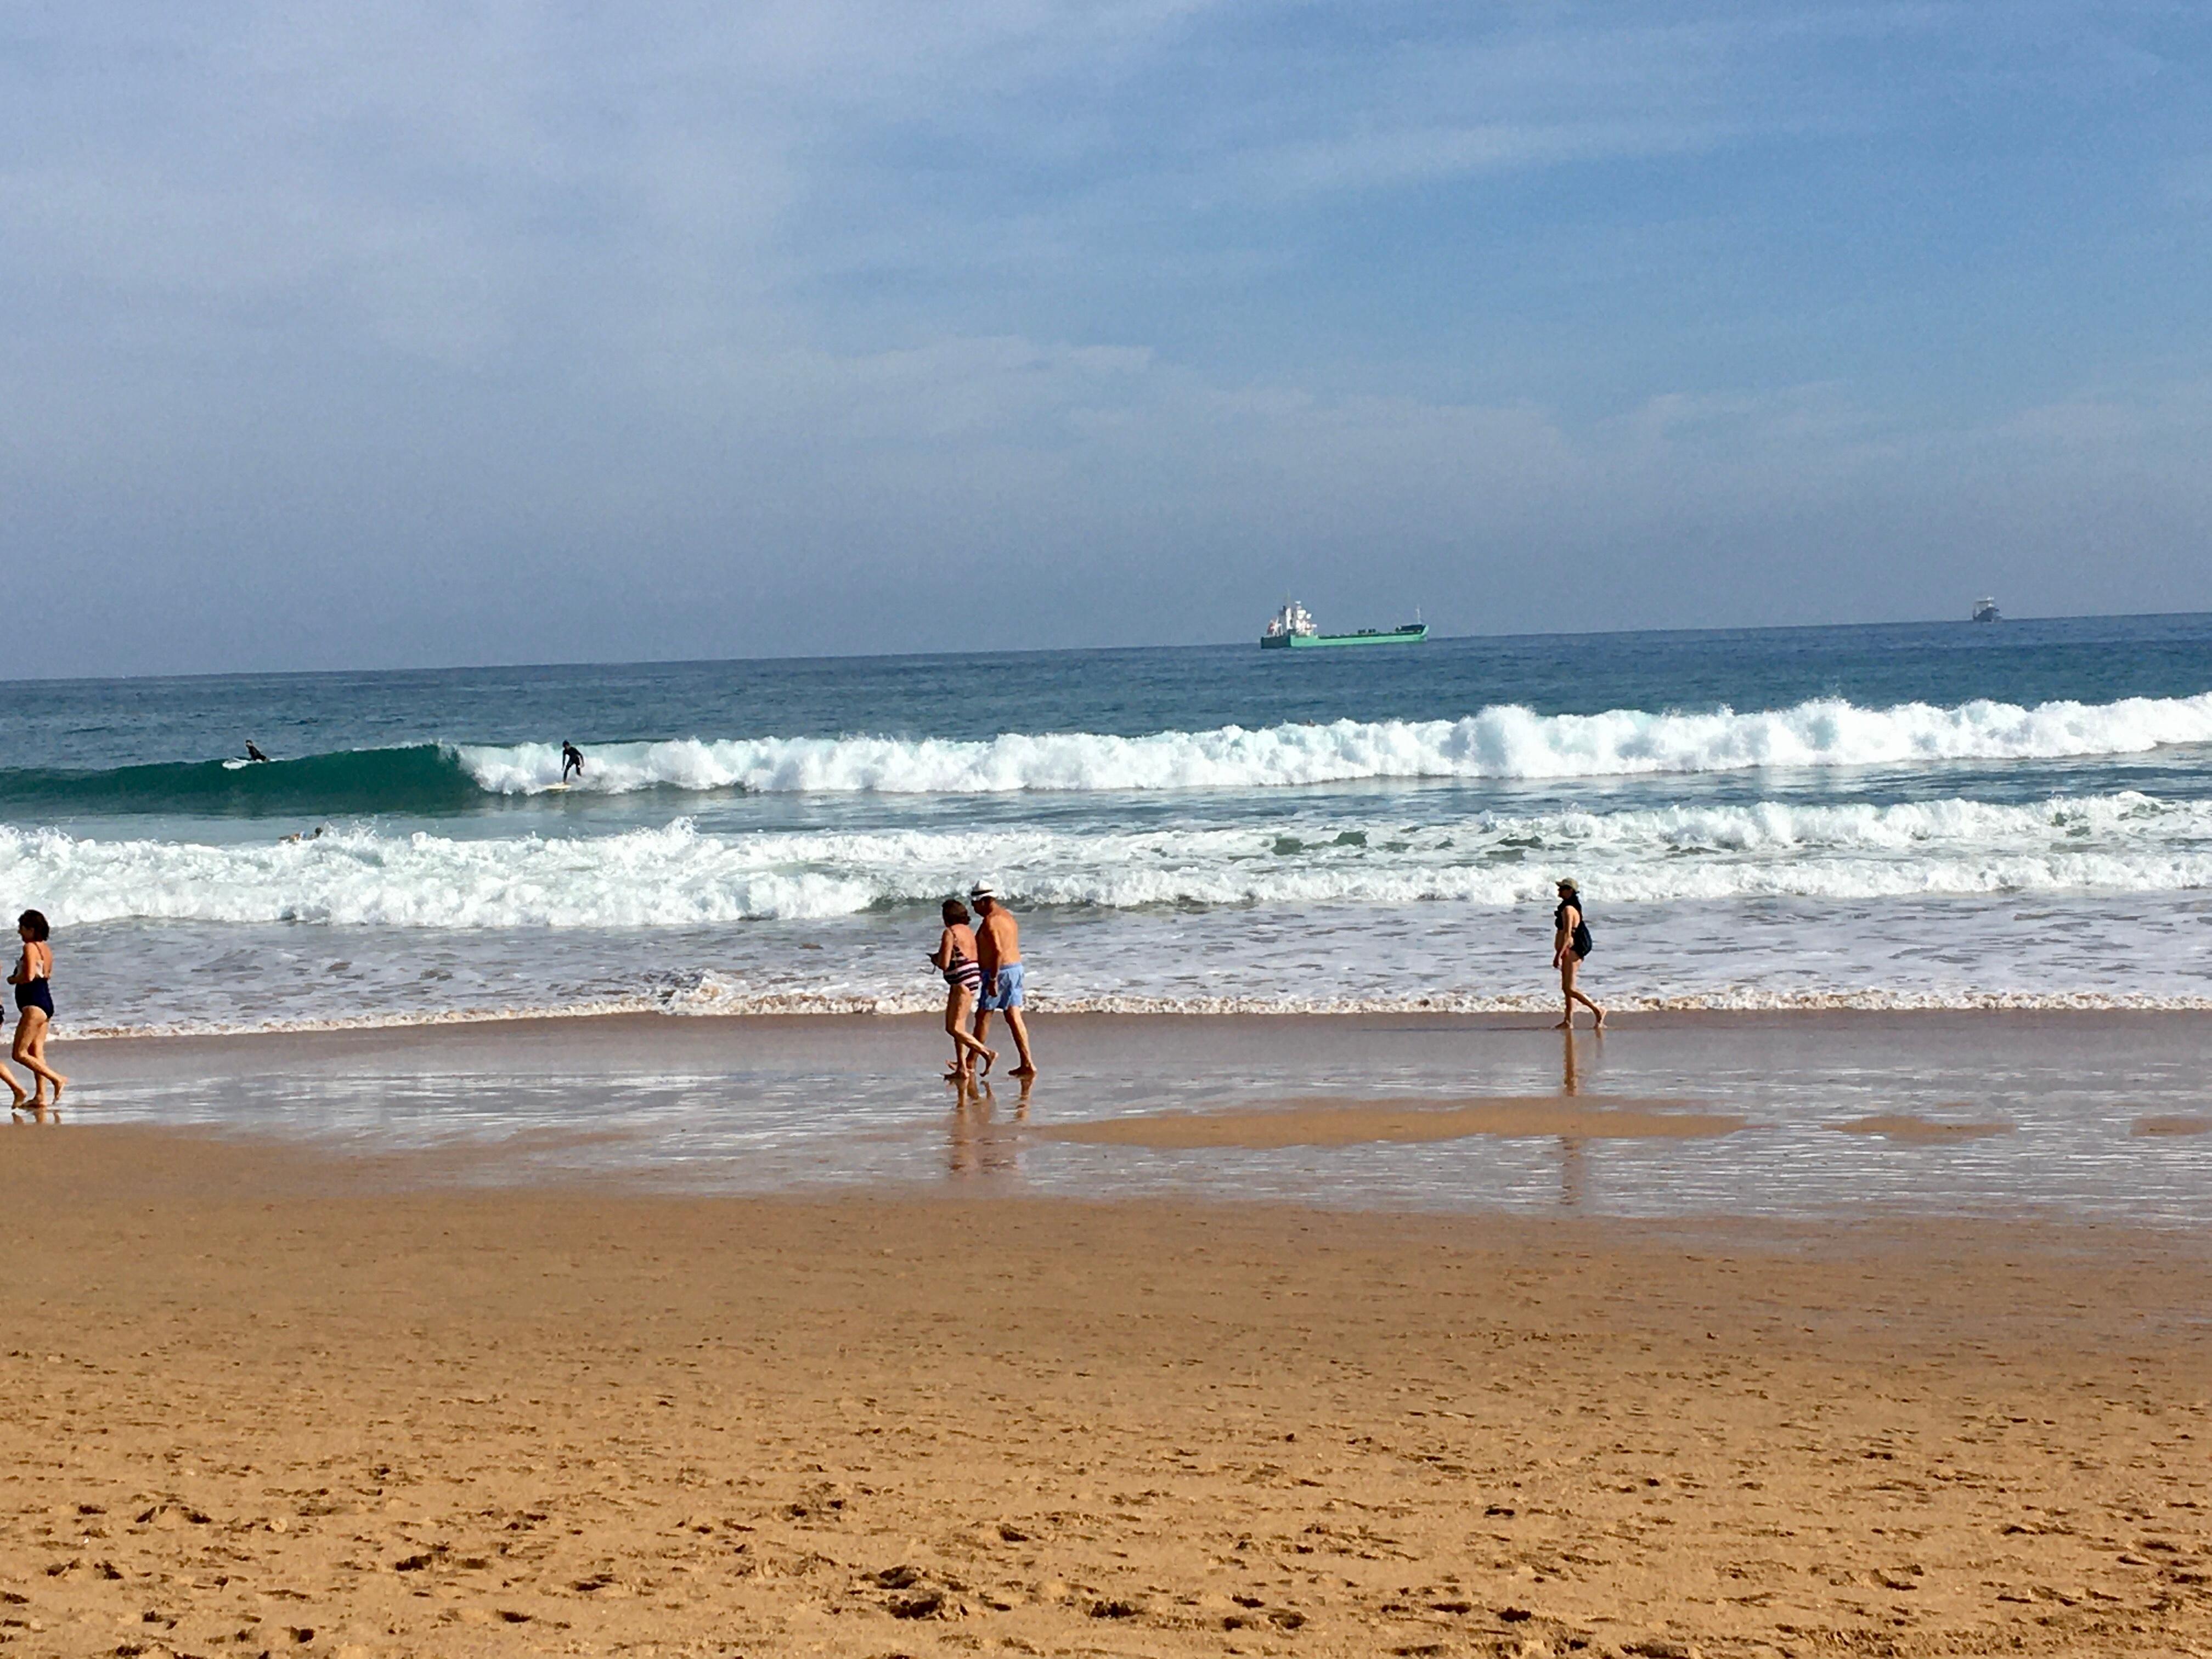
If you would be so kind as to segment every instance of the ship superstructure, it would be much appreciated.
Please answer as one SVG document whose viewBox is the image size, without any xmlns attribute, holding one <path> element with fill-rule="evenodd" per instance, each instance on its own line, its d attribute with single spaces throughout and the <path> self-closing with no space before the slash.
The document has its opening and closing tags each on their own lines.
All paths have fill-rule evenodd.
<svg viewBox="0 0 2212 1659">
<path fill-rule="evenodd" d="M 1286 600 L 1283 606 L 1268 623 L 1260 641 L 1264 647 L 1281 647 L 1317 637 L 1317 628 L 1313 617 L 1302 605 L 1294 600 Z"/>
</svg>

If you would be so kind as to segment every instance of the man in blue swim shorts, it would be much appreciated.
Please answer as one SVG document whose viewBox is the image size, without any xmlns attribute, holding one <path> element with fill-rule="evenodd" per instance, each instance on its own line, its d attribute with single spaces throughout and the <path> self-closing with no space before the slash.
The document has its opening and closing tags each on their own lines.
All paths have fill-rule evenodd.
<svg viewBox="0 0 2212 1659">
<path fill-rule="evenodd" d="M 970 890 L 976 914 L 975 933 L 983 988 L 973 1023 L 973 1035 L 979 1042 L 986 1039 L 991 1012 L 1002 1011 L 1018 1047 L 1019 1063 L 1011 1074 L 1023 1079 L 1036 1075 L 1024 1017 L 1024 973 L 1016 920 L 999 903 L 988 883 L 977 883 Z"/>
</svg>

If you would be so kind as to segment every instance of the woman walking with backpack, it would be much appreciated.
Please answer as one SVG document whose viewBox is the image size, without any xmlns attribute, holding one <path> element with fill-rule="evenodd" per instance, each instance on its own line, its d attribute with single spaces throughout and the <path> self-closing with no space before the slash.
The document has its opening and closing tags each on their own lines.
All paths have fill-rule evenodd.
<svg viewBox="0 0 2212 1659">
<path fill-rule="evenodd" d="M 1575 1003 L 1579 1002 L 1594 1012 L 1594 1027 L 1601 1029 L 1605 1018 L 1604 1010 L 1577 988 L 1578 967 L 1591 948 L 1591 936 L 1583 916 L 1576 882 L 1562 878 L 1557 884 L 1559 902 L 1554 915 L 1555 934 L 1553 962 L 1560 972 L 1565 1003 L 1564 1018 L 1553 1030 L 1571 1030 Z"/>
</svg>

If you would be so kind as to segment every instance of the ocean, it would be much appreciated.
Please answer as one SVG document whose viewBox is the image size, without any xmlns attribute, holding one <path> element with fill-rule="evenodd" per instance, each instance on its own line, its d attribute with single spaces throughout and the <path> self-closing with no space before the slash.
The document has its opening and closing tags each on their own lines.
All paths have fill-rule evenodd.
<svg viewBox="0 0 2212 1659">
<path fill-rule="evenodd" d="M 1176 1012 L 1548 1009 L 1552 883 L 1577 878 L 1597 939 L 1585 986 L 1619 1008 L 2212 1006 L 2212 616 L 2160 617 L 1449 640 L 1364 650 L 1263 653 L 1254 642 L 1221 647 L 16 683 L 0 702 L 0 874 L 8 906 L 43 908 L 57 927 L 58 1033 L 243 1030 L 434 1021 L 521 1012 L 921 1011 L 942 1005 L 927 963 L 939 901 L 987 877 L 1020 916 L 1036 1008 Z M 588 757 L 582 784 L 556 791 L 564 738 Z M 240 763 L 249 739 L 275 758 Z"/>
</svg>

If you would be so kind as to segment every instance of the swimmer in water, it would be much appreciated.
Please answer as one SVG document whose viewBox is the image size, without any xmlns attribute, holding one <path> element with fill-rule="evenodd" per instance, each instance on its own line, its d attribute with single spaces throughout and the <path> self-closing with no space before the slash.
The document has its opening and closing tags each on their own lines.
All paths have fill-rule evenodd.
<svg viewBox="0 0 2212 1659">
<path fill-rule="evenodd" d="M 562 781 L 564 784 L 568 781 L 572 772 L 579 781 L 582 777 L 584 769 L 584 758 L 580 751 L 571 743 L 564 740 L 562 749 Z"/>
<path fill-rule="evenodd" d="M 245 745 L 246 761 L 257 763 L 267 763 L 270 758 L 250 740 Z"/>
</svg>

